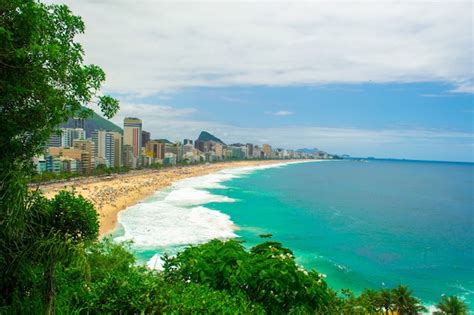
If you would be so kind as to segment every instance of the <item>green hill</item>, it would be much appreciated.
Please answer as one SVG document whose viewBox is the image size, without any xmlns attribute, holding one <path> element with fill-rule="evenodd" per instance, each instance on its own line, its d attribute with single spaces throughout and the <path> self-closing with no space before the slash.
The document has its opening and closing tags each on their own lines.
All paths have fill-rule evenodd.
<svg viewBox="0 0 474 315">
<path fill-rule="evenodd" d="M 86 132 L 86 137 L 91 137 L 94 130 L 98 130 L 102 129 L 107 131 L 111 131 L 118 132 L 123 134 L 123 129 L 116 125 L 110 121 L 93 112 L 93 114 L 84 121 L 84 128 Z M 70 118 L 67 123 L 61 124 L 61 128 L 72 128 L 76 127 L 74 118 Z"/>
<path fill-rule="evenodd" d="M 199 136 L 197 140 L 198 141 L 204 141 L 202 142 L 209 141 L 213 141 L 225 145 L 225 143 L 221 140 L 213 135 L 206 131 L 202 131 Z"/>
</svg>

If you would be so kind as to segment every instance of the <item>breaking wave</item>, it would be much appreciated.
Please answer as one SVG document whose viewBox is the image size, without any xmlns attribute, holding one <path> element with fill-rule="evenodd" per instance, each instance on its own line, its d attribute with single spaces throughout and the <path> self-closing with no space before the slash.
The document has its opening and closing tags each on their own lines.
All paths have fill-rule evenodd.
<svg viewBox="0 0 474 315">
<path fill-rule="evenodd" d="M 221 195 L 213 194 L 207 189 L 226 189 L 225 182 L 254 172 L 258 170 L 283 166 L 294 162 L 278 164 L 227 169 L 203 176 L 194 177 L 178 181 L 168 188 L 158 191 L 151 197 L 136 205 L 130 207 L 119 213 L 118 218 L 124 235 L 116 236 L 115 241 L 133 241 L 133 247 L 140 251 L 151 250 L 163 251 L 171 247 L 202 243 L 214 239 L 228 239 L 238 237 L 235 233 L 237 228 L 228 215 L 204 206 L 209 203 L 233 202 L 237 200 Z M 149 260 L 149 264 L 155 265 L 157 256 Z"/>
</svg>

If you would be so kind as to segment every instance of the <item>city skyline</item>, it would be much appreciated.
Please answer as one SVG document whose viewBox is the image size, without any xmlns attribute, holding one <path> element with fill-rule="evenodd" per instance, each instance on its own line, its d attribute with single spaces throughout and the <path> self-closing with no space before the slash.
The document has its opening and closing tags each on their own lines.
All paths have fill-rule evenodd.
<svg viewBox="0 0 474 315">
<path fill-rule="evenodd" d="M 274 147 L 267 143 L 260 146 L 249 143 L 231 143 L 225 144 L 222 140 L 203 130 L 195 140 L 185 138 L 174 143 L 166 139 L 153 139 L 150 132 L 142 129 L 143 120 L 136 117 L 124 117 L 123 122 L 123 132 L 119 132 L 100 127 L 90 130 L 88 135 L 84 128 L 88 122 L 87 119 L 76 117 L 61 125 L 57 133 L 53 133 L 45 144 L 43 153 L 35 156 L 33 160 L 36 170 L 41 176 L 46 173 L 63 174 L 89 175 L 109 169 L 109 171 L 128 171 L 129 169 L 154 168 L 166 166 L 184 165 L 235 160 L 268 160 L 301 159 L 340 159 L 342 158 L 317 149 L 297 151 Z M 118 126 L 108 125 L 114 129 Z M 72 124 L 73 128 L 67 126 Z"/>
</svg>

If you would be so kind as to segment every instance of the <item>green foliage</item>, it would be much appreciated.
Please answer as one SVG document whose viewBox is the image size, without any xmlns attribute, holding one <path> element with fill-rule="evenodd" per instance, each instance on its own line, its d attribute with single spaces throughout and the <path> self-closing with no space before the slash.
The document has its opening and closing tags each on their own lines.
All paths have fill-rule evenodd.
<svg viewBox="0 0 474 315">
<path fill-rule="evenodd" d="M 394 309 L 400 314 L 415 314 L 426 309 L 421 305 L 420 300 L 412 296 L 412 291 L 406 286 L 400 285 L 393 289 L 392 293 L 394 300 Z"/>
<path fill-rule="evenodd" d="M 40 305 L 44 305 L 46 313 L 51 313 L 54 307 L 54 300 L 56 292 L 56 270 L 72 264 L 83 264 L 86 246 L 96 240 L 99 226 L 96 212 L 91 203 L 71 192 L 61 192 L 50 201 L 37 192 L 33 192 L 27 198 L 25 215 L 25 232 L 21 238 L 16 238 L 12 243 L 6 243 L 3 238 L 0 243 L 0 249 L 2 254 L 1 267 L 0 289 L 6 298 L 2 301 L 2 305 L 9 305 L 16 311 L 26 311 L 29 307 L 36 308 Z M 11 258 L 9 262 L 6 258 Z"/>
<path fill-rule="evenodd" d="M 468 308 L 465 302 L 461 300 L 455 296 L 443 296 L 441 300 L 436 304 L 436 308 L 439 310 L 434 314 L 439 315 L 463 315 L 468 314 Z"/>
<path fill-rule="evenodd" d="M 379 296 L 377 302 L 380 306 L 381 309 L 385 311 L 387 314 L 394 309 L 394 297 L 391 291 L 386 289 L 382 289 L 379 293 Z"/>
<path fill-rule="evenodd" d="M 62 203 L 58 199 L 53 204 L 36 194 L 30 194 L 27 187 L 28 178 L 33 172 L 31 158 L 42 151 L 45 143 L 58 126 L 70 117 L 86 113 L 82 106 L 94 101 L 98 104 L 105 116 L 110 117 L 118 110 L 118 102 L 108 96 L 96 97 L 105 78 L 104 72 L 97 66 L 83 64 L 83 48 L 73 38 L 84 31 L 84 25 L 80 17 L 74 16 L 65 5 L 46 5 L 34 0 L 10 0 L 0 2 L 0 207 L 0 293 L 2 305 L 13 305 L 15 311 L 24 312 L 30 307 L 37 311 L 37 306 L 44 301 L 46 314 L 53 310 L 55 272 L 59 265 L 80 257 L 82 241 L 94 236 L 94 228 L 88 225 L 90 217 L 82 216 L 78 224 L 71 220 L 86 204 L 72 197 Z M 69 224 L 66 228 L 55 223 L 63 221 Z M 37 292 L 45 293 L 42 298 L 38 298 Z M 78 231 L 84 227 L 88 228 L 83 231 Z"/>
<path fill-rule="evenodd" d="M 276 242 L 268 241 L 247 250 L 238 241 L 232 240 L 226 242 L 215 240 L 205 244 L 189 247 L 174 257 L 165 257 L 165 272 L 152 271 L 138 265 L 127 244 L 117 244 L 106 238 L 99 242 L 89 243 L 82 253 L 83 259 L 64 260 L 55 266 L 55 277 L 57 296 L 54 308 L 57 313 L 80 313 L 102 314 L 129 313 L 200 314 L 204 313 L 227 314 L 388 314 L 383 303 L 388 299 L 392 310 L 400 306 L 395 303 L 397 295 L 403 295 L 405 301 L 415 301 L 410 292 L 400 287 L 390 290 L 367 290 L 357 296 L 345 289 L 342 297 L 337 297 L 315 271 L 308 272 L 295 264 L 291 251 Z M 27 299 L 14 299 L 9 308 L 3 308 L 6 312 L 12 310 L 30 313 L 35 309 L 40 309 L 45 306 L 41 293 L 42 284 L 41 267 L 32 272 L 32 284 L 28 287 L 31 297 Z M 39 206 L 48 201 L 39 196 L 34 205 Z M 415 314 L 414 308 L 406 308 L 414 310 L 400 314 Z M 452 314 L 447 312 L 439 314 Z"/>
<path fill-rule="evenodd" d="M 342 290 L 343 297 L 341 301 L 338 306 L 338 309 L 341 314 L 382 314 L 383 309 L 380 305 L 380 291 L 370 290 L 366 290 L 362 292 L 359 296 L 355 296 L 351 291 L 347 290 Z"/>
<path fill-rule="evenodd" d="M 108 96 L 96 97 L 105 78 L 105 73 L 96 65 L 84 65 L 83 60 L 84 53 L 80 44 L 74 40 L 75 36 L 84 32 L 84 24 L 80 17 L 73 15 L 66 5 L 47 5 L 31 0 L 11 0 L 0 2 L 0 55 L 2 59 L 0 65 L 0 105 L 3 123 L 0 124 L 1 143 L 0 160 L 13 161 L 40 153 L 43 145 L 59 124 L 82 111 L 82 106 L 92 101 L 96 101 L 106 117 L 112 117 L 118 109 L 118 101 Z"/>
<path fill-rule="evenodd" d="M 61 191 L 51 200 L 52 216 L 51 228 L 53 232 L 70 239 L 74 243 L 86 242 L 95 240 L 98 236 L 99 227 L 98 216 L 92 204 L 81 196 L 77 196 L 73 193 L 64 191 Z"/>
<path fill-rule="evenodd" d="M 89 267 L 89 278 L 81 281 L 81 268 L 77 264 L 62 269 L 58 276 L 58 292 L 62 292 L 58 297 L 57 310 L 67 314 L 80 311 L 93 314 L 100 313 L 148 313 L 187 314 L 208 313 L 231 314 L 239 313 L 252 314 L 262 314 L 263 310 L 259 306 L 252 303 L 243 295 L 231 295 L 225 292 L 213 290 L 207 286 L 198 284 L 178 283 L 166 281 L 162 274 L 148 270 L 135 264 L 135 258 L 127 249 L 127 244 L 116 244 L 107 239 L 92 245 L 87 250 L 86 262 Z"/>
<path fill-rule="evenodd" d="M 30 177 L 30 182 L 35 183 L 45 183 L 51 181 L 64 180 L 68 180 L 74 178 L 80 177 L 81 176 L 79 173 L 75 172 L 65 172 L 57 173 L 49 172 L 45 172 L 40 174 L 36 173 Z"/>
<path fill-rule="evenodd" d="M 74 178 L 96 176 L 102 176 L 116 174 L 121 174 L 126 173 L 130 171 L 130 169 L 124 166 L 118 167 L 106 167 L 105 165 L 101 164 L 90 174 L 83 175 L 78 173 L 64 172 L 58 173 L 48 172 L 44 172 L 40 174 L 37 173 L 31 176 L 30 181 L 32 183 L 46 183 L 52 181 L 70 180 Z"/>
<path fill-rule="evenodd" d="M 392 314 L 396 311 L 396 314 L 417 314 L 426 310 L 421 304 L 420 300 L 414 297 L 408 287 L 401 285 L 392 289 L 371 290 L 365 289 L 357 298 L 350 290 L 343 290 L 341 294 L 343 295 L 338 308 L 341 314 Z"/>
<path fill-rule="evenodd" d="M 28 203 L 29 198 L 27 184 L 29 175 L 33 172 L 31 159 L 34 155 L 42 152 L 44 144 L 60 123 L 82 112 L 82 106 L 92 102 L 97 102 L 105 115 L 109 117 L 118 110 L 118 102 L 110 97 L 96 97 L 105 78 L 104 72 L 97 66 L 83 64 L 83 49 L 73 38 L 84 31 L 84 24 L 80 18 L 73 15 L 65 5 L 46 5 L 34 0 L 0 1 L 0 135 L 0 233 L 0 261 L 17 262 L 22 253 L 18 251 L 24 247 L 31 247 L 35 243 L 25 244 L 31 239 L 28 235 L 32 229 L 31 224 Z M 10 278 L 4 274 L 3 269 L 0 274 L 1 278 Z"/>
<path fill-rule="evenodd" d="M 240 242 L 235 240 L 223 241 L 215 240 L 203 245 L 189 247 L 175 257 L 165 257 L 165 278 L 171 281 L 204 284 L 216 290 L 221 290 L 236 294 L 244 294 L 250 300 L 261 305 L 267 312 L 274 313 L 288 312 L 293 308 L 305 309 L 310 312 L 326 310 L 330 309 L 330 300 L 335 299 L 335 295 L 329 290 L 325 282 L 316 271 L 308 272 L 296 264 L 291 251 L 274 242 L 267 242 L 253 248 L 250 252 L 246 251 Z"/>
</svg>

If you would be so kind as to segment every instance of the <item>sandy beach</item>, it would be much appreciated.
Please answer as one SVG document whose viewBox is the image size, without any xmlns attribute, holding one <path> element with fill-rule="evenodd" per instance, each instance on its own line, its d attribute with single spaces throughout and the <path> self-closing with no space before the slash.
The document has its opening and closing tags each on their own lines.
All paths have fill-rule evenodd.
<svg viewBox="0 0 474 315">
<path fill-rule="evenodd" d="M 100 235 L 104 235 L 113 231 L 117 224 L 117 216 L 120 211 L 137 203 L 157 191 L 170 185 L 175 181 L 190 177 L 205 175 L 211 173 L 224 169 L 248 166 L 254 166 L 270 164 L 276 164 L 289 161 L 273 160 L 268 161 L 242 161 L 226 162 L 213 164 L 188 166 L 167 168 L 159 170 L 144 170 L 134 171 L 124 174 L 119 174 L 103 177 L 82 178 L 60 183 L 46 184 L 41 185 L 40 188 L 48 198 L 52 198 L 60 190 L 74 190 L 93 203 L 99 215 L 100 227 Z"/>
</svg>

